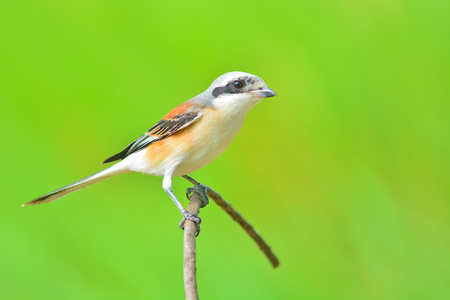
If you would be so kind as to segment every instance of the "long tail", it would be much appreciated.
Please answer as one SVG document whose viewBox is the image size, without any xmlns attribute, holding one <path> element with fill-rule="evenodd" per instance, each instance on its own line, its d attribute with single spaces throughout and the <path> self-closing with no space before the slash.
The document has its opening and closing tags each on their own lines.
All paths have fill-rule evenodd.
<svg viewBox="0 0 450 300">
<path fill-rule="evenodd" d="M 72 193 L 81 189 L 88 186 L 112 177 L 119 174 L 131 172 L 126 168 L 125 168 L 120 162 L 104 170 L 94 174 L 90 176 L 68 185 L 46 194 L 22 205 L 23 206 L 30 206 L 38 204 L 51 202 L 60 198 L 68 194 Z"/>
</svg>

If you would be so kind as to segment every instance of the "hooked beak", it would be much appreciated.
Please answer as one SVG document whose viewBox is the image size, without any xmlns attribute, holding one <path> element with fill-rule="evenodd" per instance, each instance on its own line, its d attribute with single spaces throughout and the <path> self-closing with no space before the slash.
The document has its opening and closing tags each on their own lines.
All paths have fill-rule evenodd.
<svg viewBox="0 0 450 300">
<path fill-rule="evenodd" d="M 271 89 L 267 87 L 265 87 L 263 88 L 258 90 L 252 91 L 250 92 L 254 95 L 260 97 L 267 98 L 277 96 L 277 94 Z"/>
</svg>

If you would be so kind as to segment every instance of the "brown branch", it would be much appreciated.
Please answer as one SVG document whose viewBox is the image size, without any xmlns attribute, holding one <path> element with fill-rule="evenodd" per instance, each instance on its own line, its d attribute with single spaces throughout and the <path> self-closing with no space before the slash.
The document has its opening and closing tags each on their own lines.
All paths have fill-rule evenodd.
<svg viewBox="0 0 450 300">
<path fill-rule="evenodd" d="M 201 184 L 192 178 L 186 175 L 182 176 L 195 185 L 193 188 L 188 188 L 187 193 L 190 202 L 188 208 L 188 212 L 194 215 L 198 215 L 201 208 L 205 206 L 208 202 L 208 197 L 212 199 L 234 219 L 249 235 L 257 244 L 267 257 L 274 268 L 279 266 L 279 261 L 272 251 L 269 246 L 247 221 L 226 201 L 216 192 L 211 188 Z M 185 298 L 189 300 L 198 300 L 197 284 L 196 277 L 196 237 L 200 231 L 200 228 L 192 220 L 185 220 L 184 227 L 185 232 L 184 235 L 184 276 Z M 191 196 L 188 195 L 192 192 Z"/>
<path fill-rule="evenodd" d="M 197 300 L 198 298 L 196 275 L 196 247 L 197 225 L 192 220 L 186 220 L 184 226 L 184 261 L 183 265 L 184 273 L 185 298 L 189 300 Z M 189 197 L 190 201 L 188 208 L 189 213 L 198 215 L 200 208 L 204 206 L 204 198 L 206 195 L 201 194 L 206 192 L 203 186 L 196 186 L 193 188 L 187 190 L 192 192 L 192 195 Z"/>
<path fill-rule="evenodd" d="M 257 244 L 267 257 L 271 263 L 274 268 L 279 267 L 279 261 L 272 251 L 269 246 L 262 238 L 246 220 L 231 206 L 231 204 L 226 201 L 216 192 L 212 188 L 205 186 L 207 191 L 208 197 L 213 200 L 235 220 L 249 235 Z"/>
</svg>

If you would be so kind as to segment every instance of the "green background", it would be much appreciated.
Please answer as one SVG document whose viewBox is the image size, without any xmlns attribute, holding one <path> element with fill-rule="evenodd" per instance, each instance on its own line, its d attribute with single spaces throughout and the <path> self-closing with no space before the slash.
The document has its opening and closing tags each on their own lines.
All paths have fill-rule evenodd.
<svg viewBox="0 0 450 300">
<path fill-rule="evenodd" d="M 0 289 L 1 299 L 182 299 L 182 231 L 176 227 L 181 216 L 161 187 L 161 178 L 135 174 L 122 175 L 47 205 L 21 208 L 20 204 L 102 169 L 101 161 L 120 150 L 143 133 L 172 108 L 206 89 L 221 73 L 238 70 L 257 74 L 279 95 L 264 101 L 249 113 L 246 123 L 229 149 L 213 163 L 191 175 L 219 192 L 255 226 L 281 259 L 281 266 L 275 270 L 241 228 L 213 203 L 202 211 L 202 232 L 198 240 L 198 280 L 200 297 L 211 299 L 449 299 L 450 273 L 450 114 L 449 1 L 352 0 L 328 1 L 108 1 L 104 0 L 50 1 L 14 0 L 0 3 L 0 118 L 1 130 Z M 174 191 L 182 201 L 188 182 L 175 177 Z"/>
</svg>

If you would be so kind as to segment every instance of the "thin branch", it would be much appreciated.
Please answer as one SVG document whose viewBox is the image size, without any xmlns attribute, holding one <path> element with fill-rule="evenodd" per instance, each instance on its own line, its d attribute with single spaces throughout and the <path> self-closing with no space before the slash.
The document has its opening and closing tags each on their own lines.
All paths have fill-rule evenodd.
<svg viewBox="0 0 450 300">
<path fill-rule="evenodd" d="M 202 186 L 206 188 L 207 193 L 208 197 L 215 201 L 218 205 L 230 215 L 249 235 L 257 244 L 267 257 L 271 263 L 274 268 L 278 267 L 280 263 L 279 261 L 268 245 L 249 223 L 225 200 L 216 192 L 211 188 L 207 186 L 201 184 L 197 181 L 188 175 L 184 175 L 183 177 L 190 182 L 196 186 Z"/>
<path fill-rule="evenodd" d="M 183 265 L 184 273 L 185 298 L 189 300 L 197 300 L 198 298 L 196 275 L 196 245 L 197 225 L 192 220 L 186 220 L 184 226 L 184 261 Z M 188 206 L 188 212 L 192 214 L 198 215 L 201 207 L 204 206 L 204 198 L 206 195 L 201 194 L 206 192 L 203 186 L 196 186 L 193 188 L 187 190 L 192 192 L 192 194 L 189 198 L 190 202 Z"/>
<path fill-rule="evenodd" d="M 205 186 L 207 190 L 208 197 L 213 200 L 224 210 L 237 222 L 241 225 L 241 226 L 258 245 L 261 250 L 262 250 L 269 260 L 274 268 L 279 267 L 279 261 L 268 245 L 249 223 L 231 206 L 231 204 L 226 201 L 216 192 L 212 188 Z"/>
<path fill-rule="evenodd" d="M 188 197 L 190 201 L 188 208 L 188 212 L 194 215 L 198 215 L 201 207 L 204 207 L 207 203 L 208 196 L 213 200 L 233 218 L 249 235 L 257 244 L 267 257 L 274 268 L 280 265 L 279 261 L 272 251 L 269 246 L 247 221 L 226 201 L 216 192 L 211 188 L 201 184 L 189 176 L 182 176 L 196 186 L 187 190 Z M 184 227 L 184 262 L 183 266 L 184 275 L 185 297 L 188 300 L 198 300 L 197 284 L 196 277 L 196 236 L 200 233 L 196 223 L 190 220 L 185 220 Z M 191 196 L 188 195 L 192 192 Z"/>
</svg>

